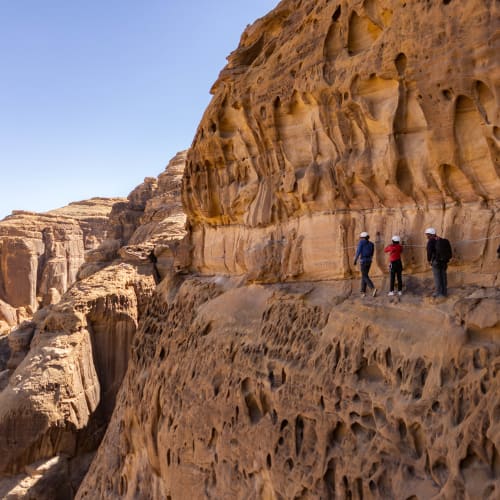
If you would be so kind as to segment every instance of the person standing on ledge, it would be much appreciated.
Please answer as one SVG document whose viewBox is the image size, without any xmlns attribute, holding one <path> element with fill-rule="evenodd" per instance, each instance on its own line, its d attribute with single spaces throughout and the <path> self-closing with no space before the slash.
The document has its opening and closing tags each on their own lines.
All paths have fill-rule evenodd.
<svg viewBox="0 0 500 500">
<path fill-rule="evenodd" d="M 374 253 L 374 244 L 369 241 L 369 234 L 364 231 L 359 234 L 360 240 L 357 247 L 354 262 L 356 266 L 358 259 L 360 260 L 361 280 L 361 297 L 365 296 L 367 285 L 372 291 L 372 296 L 376 297 L 377 290 L 374 285 L 368 274 L 370 269 Z"/>
<path fill-rule="evenodd" d="M 384 248 L 384 252 L 389 253 L 389 257 L 390 265 L 389 263 L 390 273 L 390 290 L 388 294 L 390 296 L 396 295 L 395 294 L 394 290 L 395 286 L 395 280 L 397 275 L 398 289 L 398 295 L 401 296 L 402 294 L 402 272 L 403 268 L 401 260 L 401 253 L 403 252 L 403 248 L 400 242 L 400 237 L 396 235 L 392 236 L 392 240 L 391 244 Z"/>
<path fill-rule="evenodd" d="M 452 251 L 450 243 L 447 239 L 438 237 L 435 228 L 430 227 L 425 230 L 425 233 L 427 237 L 427 261 L 431 264 L 433 273 L 436 291 L 433 295 L 435 297 L 446 297 L 448 293 L 447 290 L 447 265 L 452 256 Z"/>
</svg>

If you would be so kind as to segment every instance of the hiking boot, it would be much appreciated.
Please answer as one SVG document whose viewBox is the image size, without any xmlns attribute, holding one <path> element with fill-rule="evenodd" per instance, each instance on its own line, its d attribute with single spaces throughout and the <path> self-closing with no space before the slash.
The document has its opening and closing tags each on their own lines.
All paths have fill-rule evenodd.
<svg viewBox="0 0 500 500">
<path fill-rule="evenodd" d="M 394 296 L 395 294 L 395 292 L 394 291 L 390 291 L 388 294 L 388 296 Z"/>
<path fill-rule="evenodd" d="M 365 292 L 361 292 L 360 295 L 361 298 L 363 298 L 367 295 L 366 294 Z"/>
<path fill-rule="evenodd" d="M 377 293 L 378 289 L 377 291 L 377 288 L 374 288 L 372 292 L 372 296 L 375 297 Z"/>
</svg>

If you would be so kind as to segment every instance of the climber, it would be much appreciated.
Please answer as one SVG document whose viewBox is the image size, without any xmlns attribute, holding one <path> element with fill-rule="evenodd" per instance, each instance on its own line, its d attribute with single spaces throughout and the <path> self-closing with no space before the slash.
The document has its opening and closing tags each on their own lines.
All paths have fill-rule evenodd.
<svg viewBox="0 0 500 500">
<path fill-rule="evenodd" d="M 359 234 L 360 240 L 358 243 L 354 261 L 355 266 L 359 257 L 360 262 L 361 278 L 361 296 L 364 297 L 366 292 L 367 285 L 372 291 L 372 296 L 376 297 L 377 290 L 368 275 L 374 253 L 374 244 L 369 241 L 369 234 L 364 231 Z"/>
<path fill-rule="evenodd" d="M 396 235 L 392 236 L 392 240 L 391 244 L 385 247 L 384 252 L 389 253 L 390 283 L 390 290 L 388 294 L 390 296 L 395 295 L 394 289 L 396 276 L 397 276 L 398 286 L 398 295 L 401 296 L 402 294 L 402 272 L 403 268 L 401 260 L 401 253 L 403 252 L 403 248 L 400 242 L 400 237 Z"/>
<path fill-rule="evenodd" d="M 435 297 L 447 297 L 447 265 L 452 256 L 452 252 L 450 243 L 447 239 L 438 237 L 435 228 L 430 227 L 424 230 L 428 240 L 427 245 L 427 261 L 431 264 L 433 273 L 436 291 L 433 295 Z"/>
</svg>

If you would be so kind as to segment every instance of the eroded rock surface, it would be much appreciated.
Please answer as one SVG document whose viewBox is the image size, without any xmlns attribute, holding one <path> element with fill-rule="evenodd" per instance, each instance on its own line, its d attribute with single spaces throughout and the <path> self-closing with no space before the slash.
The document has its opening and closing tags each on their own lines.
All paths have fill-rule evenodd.
<svg viewBox="0 0 500 500">
<path fill-rule="evenodd" d="M 179 242 L 185 235 L 185 216 L 181 213 L 180 186 L 185 157 L 181 152 L 158 179 L 148 179 L 133 191 L 126 202 L 114 203 L 103 233 L 99 237 L 102 244 L 88 251 L 86 269 L 61 298 L 56 288 L 50 288 L 45 297 L 45 307 L 37 311 L 31 320 L 22 322 L 6 337 L 0 337 L 0 435 L 8 437 L 0 444 L 0 497 L 46 499 L 73 497 L 86 471 L 104 433 L 115 404 L 115 398 L 127 368 L 131 344 L 150 297 L 161 276 L 173 276 L 179 248 L 184 248 Z M 0 310 L 6 322 L 12 320 L 12 309 L 6 304 Z M 154 219 L 157 223 L 136 233 L 144 216 L 146 225 Z M 72 216 L 76 216 L 77 207 L 72 204 Z M 165 282 L 176 283 L 173 277 Z"/>
<path fill-rule="evenodd" d="M 107 434 L 77 498 L 360 498 L 497 498 L 500 493 L 500 373 L 500 325 L 498 315 L 490 317 L 489 312 L 500 309 L 499 290 L 484 289 L 481 298 L 464 289 L 447 303 L 431 305 L 419 296 L 408 296 L 397 306 L 383 296 L 360 304 L 349 297 L 348 283 L 238 286 L 220 278 L 188 279 L 180 288 L 174 300 L 168 300 L 164 284 L 159 287 L 135 342 L 131 363 Z"/>
<path fill-rule="evenodd" d="M 66 207 L 42 214 L 18 211 L 0 221 L 0 298 L 15 308 L 25 308 L 27 317 L 37 310 L 43 303 L 45 297 L 54 293 L 49 290 L 54 289 L 62 295 L 76 279 L 78 270 L 84 261 L 85 252 L 97 246 L 107 237 L 108 225 L 108 218 L 114 204 L 118 203 L 119 199 L 94 198 L 90 200 L 72 203 Z"/>
<path fill-rule="evenodd" d="M 107 434 L 78 493 L 78 498 L 384 498 L 497 498 L 500 494 L 499 372 L 500 342 L 497 247 L 500 239 L 498 13 L 496 2 L 363 0 L 343 1 L 283 0 L 274 11 L 247 28 L 212 90 L 214 97 L 204 115 L 188 155 L 182 193 L 190 229 L 192 268 L 203 276 L 161 282 L 135 341 L 129 368 Z M 407 290 L 401 303 L 378 297 L 361 303 L 352 297 L 354 245 L 361 230 L 369 230 L 377 248 L 374 270 L 378 287 L 387 284 L 387 259 L 380 250 L 393 234 L 400 234 L 406 246 L 404 256 Z M 434 303 L 423 291 L 430 287 L 423 231 L 428 225 L 452 240 L 456 257 L 449 271 L 452 298 Z"/>
<path fill-rule="evenodd" d="M 498 54 L 500 50 L 498 4 L 490 0 L 450 1 L 355 0 L 351 1 L 283 0 L 276 9 L 247 28 L 212 90 L 214 96 L 201 122 L 188 157 L 183 197 L 193 230 L 194 264 L 200 271 L 248 275 L 258 281 L 345 278 L 353 273 L 352 255 L 359 231 L 368 230 L 380 248 L 394 234 L 400 234 L 407 245 L 405 264 L 409 272 L 425 271 L 423 229 L 431 225 L 453 242 L 459 271 L 452 279 L 488 285 L 498 284 L 495 250 L 500 242 L 500 143 Z M 386 264 L 382 256 L 372 269 L 381 275 Z"/>
<path fill-rule="evenodd" d="M 185 228 L 186 217 L 181 200 L 181 187 L 187 151 L 181 151 L 171 160 L 164 171 L 156 178 L 148 178 L 131 192 L 126 202 L 116 205 L 110 215 L 110 230 L 107 239 L 97 248 L 87 254 L 85 264 L 80 270 L 80 276 L 89 275 L 117 258 L 127 262 L 154 262 L 160 277 L 164 277 L 171 269 L 188 267 L 190 260 L 190 248 L 188 243 L 181 243 L 187 233 Z"/>
<path fill-rule="evenodd" d="M 65 463 L 64 467 L 79 470 L 82 460 L 88 465 L 88 453 L 95 451 L 113 408 L 115 396 L 127 368 L 129 348 L 147 299 L 156 284 L 151 265 L 136 267 L 126 263 L 109 267 L 74 285 L 56 306 L 39 310 L 32 322 L 20 325 L 9 337 L 11 352 L 7 368 L 13 370 L 7 386 L 0 393 L 0 435 L 6 436 L 0 443 L 0 496 L 4 497 L 14 476 L 17 494 L 29 498 L 51 498 L 48 494 L 36 494 L 37 473 L 31 478 L 33 464 L 43 463 L 57 457 Z M 59 484 L 66 491 L 75 491 L 85 471 L 83 467 L 78 478 L 71 475 Z M 52 479 L 53 487 L 62 480 L 58 472 Z M 23 478 L 29 487 L 22 487 Z"/>
<path fill-rule="evenodd" d="M 114 413 L 97 454 L 77 494 L 77 498 L 326 498 L 498 498 L 500 494 L 500 383 L 499 262 L 494 254 L 499 241 L 498 7 L 493 1 L 283 0 L 275 10 L 248 28 L 213 88 L 214 97 L 204 116 L 189 153 L 181 191 L 188 214 L 186 239 L 179 204 L 168 210 L 161 183 L 180 188 L 180 177 L 147 178 L 111 215 L 114 229 L 81 270 L 82 279 L 55 305 L 38 313 L 31 347 L 0 396 L 13 399 L 15 411 L 0 413 L 0 429 L 13 429 L 32 414 L 37 418 L 19 446 L 10 438 L 1 449 L 2 491 L 38 497 L 43 485 L 50 489 L 60 482 L 73 493 L 104 430 L 107 414 Z M 387 284 L 386 259 L 379 250 L 395 232 L 403 236 L 406 289 L 401 303 L 378 297 L 361 302 L 353 297 L 352 258 L 358 231 L 367 229 L 378 247 L 374 270 L 378 287 Z M 424 255 L 423 228 L 430 225 L 452 240 L 456 257 L 450 269 L 451 298 L 436 303 L 421 292 L 430 286 Z M 124 270 L 135 284 L 145 281 L 143 294 L 134 289 L 139 313 L 132 317 L 133 290 L 122 281 Z M 117 394 L 124 365 L 122 337 L 133 344 L 127 372 Z M 66 370 L 58 371 L 58 355 L 70 361 L 72 382 L 64 384 Z M 117 295 L 102 283 L 118 278 Z M 24 352 L 22 334 L 10 355 Z M 27 396 L 32 386 L 46 398 Z M 190 267 L 200 275 L 175 274 Z M 152 277 L 161 282 L 153 293 Z"/>
</svg>

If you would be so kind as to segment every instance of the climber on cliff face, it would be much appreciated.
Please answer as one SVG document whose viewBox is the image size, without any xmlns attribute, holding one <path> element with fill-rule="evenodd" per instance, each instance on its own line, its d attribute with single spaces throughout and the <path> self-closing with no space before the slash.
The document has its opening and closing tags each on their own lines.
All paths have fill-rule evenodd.
<svg viewBox="0 0 500 500">
<path fill-rule="evenodd" d="M 364 231 L 359 234 L 360 240 L 358 243 L 354 261 L 355 266 L 360 259 L 361 281 L 361 296 L 365 297 L 367 285 L 372 291 L 372 296 L 376 297 L 377 290 L 368 275 L 371 265 L 374 253 L 374 244 L 369 241 L 369 234 Z"/>
<path fill-rule="evenodd" d="M 452 256 L 452 251 L 450 243 L 446 238 L 442 238 L 438 236 L 435 228 L 430 227 L 425 230 L 425 233 L 427 237 L 427 261 L 431 264 L 433 273 L 436 292 L 432 295 L 435 297 L 447 297 L 447 265 Z"/>
<path fill-rule="evenodd" d="M 384 248 L 384 252 L 389 254 L 389 258 L 390 278 L 390 290 L 388 294 L 390 296 L 396 295 L 394 291 L 395 285 L 395 281 L 397 276 L 398 288 L 398 295 L 401 296 L 402 294 L 402 272 L 403 268 L 401 258 L 401 253 L 403 252 L 403 248 L 400 242 L 400 237 L 396 235 L 392 236 L 392 243 Z"/>
</svg>

